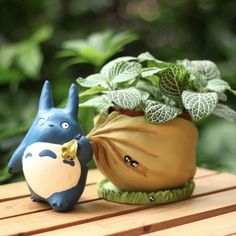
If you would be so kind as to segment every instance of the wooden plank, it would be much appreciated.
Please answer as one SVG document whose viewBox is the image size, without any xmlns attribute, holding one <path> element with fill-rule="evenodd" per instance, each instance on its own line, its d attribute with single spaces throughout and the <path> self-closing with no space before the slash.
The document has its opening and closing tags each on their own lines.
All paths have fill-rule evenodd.
<svg viewBox="0 0 236 236">
<path fill-rule="evenodd" d="M 21 182 L 14 183 L 2 185 L 0 187 L 0 202 L 9 200 L 14 199 L 20 197 L 30 196 L 29 195 L 30 193 L 27 186 L 25 182 Z"/>
<path fill-rule="evenodd" d="M 27 186 L 24 180 L 23 182 L 18 182 L 9 184 L 1 185 L 0 188 L 0 201 L 12 199 L 19 197 L 27 196 L 30 194 Z M 104 177 L 102 173 L 97 169 L 91 169 L 90 171 L 89 169 L 87 180 L 87 185 L 90 185 L 95 183 L 100 179 L 101 179 Z M 197 168 L 197 172 L 196 173 L 195 178 L 204 177 L 210 175 L 216 174 L 217 172 L 215 171 L 202 168 Z"/>
<path fill-rule="evenodd" d="M 39 235 L 67 235 L 67 236 L 80 234 L 81 235 L 91 235 L 89 236 L 97 235 L 120 235 L 125 236 L 140 235 L 146 233 L 164 229 L 211 217 L 230 212 L 236 211 L 236 189 L 227 191 L 209 195 L 171 204 L 165 205 L 127 214 L 123 214 L 121 215 L 87 223 L 81 224 L 81 222 L 75 222 L 74 226 L 63 228 L 45 233 Z M 77 218 L 81 218 L 79 214 Z M 191 233 L 186 235 L 192 235 Z M 41 232 L 45 230 L 44 228 Z"/>
<path fill-rule="evenodd" d="M 182 236 L 184 231 L 186 235 L 196 236 L 203 235 L 231 235 L 236 234 L 236 212 L 232 212 L 232 213 L 225 214 L 218 216 L 186 224 L 180 226 L 174 227 L 149 234 L 147 235 L 149 236 L 153 235 L 174 236 Z"/>
<path fill-rule="evenodd" d="M 0 202 L 28 196 L 30 196 L 30 193 L 28 189 L 27 185 L 25 181 L 21 182 L 20 182 L 2 185 L 0 187 Z M 89 185 L 95 184 L 98 180 L 104 178 L 104 177 L 101 172 L 97 169 L 91 169 L 93 170 L 89 170 L 86 184 Z"/>
<path fill-rule="evenodd" d="M 119 204 L 101 200 L 89 202 L 77 205 L 74 211 L 62 214 L 51 211 L 46 211 L 5 219 L 0 221 L 0 226 L 1 232 L 8 234 L 29 233 L 33 234 L 41 232 L 46 232 L 50 230 L 76 225 L 73 229 L 77 231 L 86 232 L 84 235 L 92 235 L 93 232 L 89 230 L 94 228 L 94 226 L 97 226 L 96 233 L 102 230 L 102 234 L 122 231 L 122 235 L 126 233 L 129 235 L 137 235 L 137 233 L 141 233 L 150 232 L 171 227 L 217 215 L 230 212 L 236 210 L 236 203 L 235 201 L 236 189 L 222 192 L 171 204 L 159 206 L 143 206 Z M 58 232 L 52 232 L 53 235 L 61 234 L 62 235 L 74 235 L 75 231 L 70 228 L 65 228 Z M 79 225 L 90 221 L 91 223 L 83 225 Z M 93 222 L 96 220 L 100 220 L 102 221 Z"/>
<path fill-rule="evenodd" d="M 234 188 L 236 188 L 236 175 L 234 175 L 227 173 L 220 173 L 222 174 L 209 175 L 203 178 L 199 178 L 195 179 L 195 182 L 196 186 L 194 191 L 193 196 L 200 196 L 205 194 L 209 194 L 220 191 L 228 190 Z"/>
<path fill-rule="evenodd" d="M 74 210 L 69 212 L 63 213 L 59 213 L 52 211 L 45 211 L 39 212 L 32 214 L 24 215 L 0 220 L 0 224 L 1 234 L 6 235 L 29 233 L 29 232 L 34 233 L 39 232 L 43 230 L 45 231 L 49 229 L 55 229 L 59 227 L 67 226 L 76 224 L 83 223 L 118 215 L 121 214 L 125 214 L 137 210 L 141 210 L 147 208 L 147 206 L 118 204 L 102 200 L 98 200 L 76 205 Z"/>
<path fill-rule="evenodd" d="M 14 199 L 19 198 L 25 197 L 30 195 L 30 193 L 27 186 L 25 182 L 23 181 L 24 182 L 20 182 L 9 184 L 1 185 L 0 188 L 0 202 Z M 93 170 L 89 170 L 88 174 L 87 183 L 85 184 L 90 185 L 96 183 L 98 180 L 103 178 L 104 177 L 101 172 L 97 169 L 91 169 Z M 217 173 L 217 172 L 201 168 L 198 168 L 196 173 L 195 178 L 203 177 Z"/>
<path fill-rule="evenodd" d="M 236 187 L 236 176 L 225 173 L 221 173 L 223 174 L 209 175 L 204 178 L 199 178 L 195 180 L 196 186 L 193 196 L 194 197 L 200 196 L 205 194 L 214 193 L 214 192 L 228 190 L 232 188 Z M 23 215 L 45 210 L 49 210 L 51 208 L 46 204 L 40 203 L 35 203 L 30 200 L 28 196 L 27 198 L 22 198 L 4 202 L 0 203 L 0 219 L 17 216 L 19 215 Z M 85 190 L 79 202 L 92 201 L 98 199 L 96 191 L 96 185 L 90 185 L 86 186 Z"/>
<path fill-rule="evenodd" d="M 216 171 L 207 169 L 198 167 L 195 175 L 194 178 L 198 178 L 205 177 L 211 175 L 213 175 L 219 172 Z"/>
<path fill-rule="evenodd" d="M 88 171 L 88 175 L 86 185 L 89 185 L 97 183 L 97 181 L 98 181 L 103 178 L 104 178 L 103 174 L 98 170 L 100 169 L 92 169 Z"/>
<path fill-rule="evenodd" d="M 38 203 L 32 202 L 29 196 L 28 197 L 16 199 L 13 200 L 0 203 L 0 220 L 3 219 L 16 216 L 28 214 L 43 211 L 49 210 L 52 208 L 46 203 Z M 93 183 L 93 185 L 86 186 L 86 187 L 82 196 L 79 202 L 80 203 L 89 201 L 93 201 L 99 199 L 99 198 L 96 192 L 96 187 Z"/>
</svg>

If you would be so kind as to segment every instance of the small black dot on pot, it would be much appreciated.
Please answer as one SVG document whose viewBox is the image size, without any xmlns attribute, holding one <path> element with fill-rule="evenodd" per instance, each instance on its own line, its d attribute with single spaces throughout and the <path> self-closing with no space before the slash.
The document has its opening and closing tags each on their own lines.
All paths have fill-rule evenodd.
<svg viewBox="0 0 236 236">
<path fill-rule="evenodd" d="M 152 203 L 155 199 L 154 196 L 149 196 L 149 199 Z"/>
<path fill-rule="evenodd" d="M 126 155 L 125 157 L 124 155 L 124 160 L 125 162 L 130 163 L 132 159 L 131 158 L 130 156 Z"/>
<path fill-rule="evenodd" d="M 136 168 L 139 164 L 137 161 L 132 161 L 131 164 L 132 167 Z"/>
</svg>

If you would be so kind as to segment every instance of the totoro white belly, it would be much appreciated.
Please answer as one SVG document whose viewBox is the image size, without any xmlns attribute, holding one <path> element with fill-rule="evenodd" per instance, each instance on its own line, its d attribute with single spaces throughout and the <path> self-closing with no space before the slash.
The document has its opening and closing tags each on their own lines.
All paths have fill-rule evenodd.
<svg viewBox="0 0 236 236">
<path fill-rule="evenodd" d="M 47 143 L 41 142 L 37 142 L 27 147 L 24 153 L 22 161 L 23 161 L 23 169 L 24 175 L 28 184 L 33 191 L 38 195 L 46 199 L 56 192 L 61 192 L 69 189 L 76 186 L 79 181 L 81 173 L 81 167 L 78 158 L 75 158 L 72 162 L 66 161 L 62 158 L 61 153 L 61 149 L 62 145 L 58 144 Z"/>
</svg>

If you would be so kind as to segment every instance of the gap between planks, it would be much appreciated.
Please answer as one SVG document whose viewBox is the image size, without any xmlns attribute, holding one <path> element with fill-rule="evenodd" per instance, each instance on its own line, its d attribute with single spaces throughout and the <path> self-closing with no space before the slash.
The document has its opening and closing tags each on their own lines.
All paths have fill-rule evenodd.
<svg viewBox="0 0 236 236">
<path fill-rule="evenodd" d="M 10 184 L 0 185 L 0 202 L 17 199 L 17 198 L 21 198 L 25 197 L 30 196 L 30 193 L 28 189 L 27 185 L 25 181 L 21 182 L 13 183 Z M 101 172 L 97 169 L 92 169 L 88 171 L 87 183 L 85 184 L 88 186 L 96 183 L 97 181 L 98 180 L 104 177 Z M 196 178 L 206 177 L 207 176 L 216 174 L 218 172 L 202 168 L 197 168 L 197 171 L 195 177 Z"/>
<path fill-rule="evenodd" d="M 137 211 L 107 218 L 101 219 L 96 221 L 92 220 L 90 222 L 82 224 L 79 222 L 74 222 L 74 226 L 67 227 L 58 225 L 58 229 L 53 231 L 48 231 L 48 229 L 39 229 L 29 232 L 29 234 L 41 233 L 45 232 L 45 235 L 65 235 L 69 236 L 78 233 L 82 235 L 117 235 L 127 236 L 138 235 L 168 228 L 215 216 L 231 212 L 236 210 L 236 205 L 235 201 L 236 197 L 236 189 L 231 190 L 210 195 L 204 196 L 175 203 L 147 209 L 143 209 L 141 212 Z"/>
<path fill-rule="evenodd" d="M 80 224 L 88 221 L 97 220 L 101 219 L 108 218 L 117 214 L 122 216 L 122 214 L 130 213 L 130 212 L 143 210 L 148 209 L 155 208 L 155 206 L 138 206 L 119 204 L 112 203 L 103 201 L 104 200 L 99 200 L 99 201 L 88 203 L 79 204 L 73 212 L 66 214 L 66 217 L 72 217 L 69 222 L 62 222 L 59 226 L 57 220 L 53 225 L 45 227 L 45 231 L 54 229 L 59 228 L 67 227 L 71 225 L 77 224 L 79 222 L 73 217 L 81 217 L 80 212 L 81 207 L 83 212 L 84 208 L 88 208 L 90 214 L 92 210 L 93 214 L 89 216 L 93 218 L 89 220 L 88 216 L 85 221 L 79 221 Z M 218 174 L 214 176 L 209 176 L 205 178 L 196 179 L 196 183 L 198 187 L 196 189 L 195 196 L 199 196 L 207 193 L 205 192 L 210 192 L 215 191 L 214 188 L 216 189 L 219 188 L 218 183 L 221 183 L 221 187 L 225 188 L 225 184 L 233 183 L 235 187 L 236 180 L 236 176 L 224 173 L 226 174 Z M 44 218 L 53 215 L 53 218 L 59 218 L 62 214 L 54 212 L 50 210 L 51 211 L 38 212 L 28 215 L 16 217 L 11 218 L 3 220 L 2 223 L 7 225 L 11 224 L 16 221 L 17 222 L 22 219 L 26 219 L 23 222 L 19 223 L 24 225 L 24 222 L 30 221 L 28 217 L 36 220 L 40 217 Z M 96 207 L 102 206 L 106 210 L 104 215 L 96 216 Z M 118 209 L 118 213 L 110 210 L 109 205 L 112 209 Z M 31 221 L 28 225 L 33 225 L 36 223 Z M 163 206 L 157 206 L 156 209 L 157 209 Z M 35 229 L 34 233 L 40 229 Z M 93 207 L 89 206 L 88 204 L 92 204 Z M 203 187 L 201 190 L 201 185 Z M 164 206 L 167 207 L 168 205 Z M 26 233 L 28 229 L 27 228 Z"/>
<path fill-rule="evenodd" d="M 209 175 L 205 178 L 195 179 L 196 187 L 192 197 L 195 197 L 231 189 L 236 186 L 236 176 L 226 173 L 218 174 L 213 176 L 209 176 Z M 34 203 L 28 198 L 22 198 L 0 203 L 0 219 L 2 219 L 24 215 L 42 211 L 50 210 L 51 209 L 49 205 L 45 203 Z M 90 185 L 86 187 L 84 193 L 81 198 L 79 204 L 90 201 L 94 201 L 99 199 L 96 192 L 96 185 Z M 221 180 L 224 178 L 224 181 Z"/>
<path fill-rule="evenodd" d="M 0 220 L 2 220 L 8 218 L 15 217 L 23 215 L 30 214 L 43 211 L 51 210 L 51 207 L 47 204 L 49 203 L 36 202 L 32 202 L 32 200 L 28 197 L 24 197 L 26 198 L 18 198 L 13 200 L 0 203 Z M 93 185 L 86 186 L 86 187 L 82 196 L 77 204 L 81 204 L 92 201 L 95 201 L 99 199 L 98 195 L 96 193 L 96 188 L 95 184 Z"/>
<path fill-rule="evenodd" d="M 206 235 L 236 235 L 236 212 L 230 212 L 232 213 L 228 213 L 213 217 L 206 219 L 201 220 L 178 226 L 169 228 L 164 230 L 147 234 L 149 236 L 159 235 L 164 236 L 182 236 L 184 232 L 189 235 L 193 236 Z"/>
<path fill-rule="evenodd" d="M 49 205 L 45 203 L 35 203 L 30 200 L 29 197 L 24 197 L 26 198 L 22 198 L 9 201 L 0 203 L 0 219 L 4 219 L 6 218 L 29 214 L 42 211 L 49 210 L 51 209 Z M 236 182 L 236 177 L 232 176 L 234 175 L 225 174 L 227 178 L 226 180 L 227 180 L 228 185 L 221 186 L 217 186 L 217 189 L 216 186 L 217 180 L 219 180 L 219 175 L 217 178 L 213 178 L 208 175 L 206 177 L 211 178 L 206 181 L 197 178 L 195 181 L 197 186 L 194 193 L 194 196 L 197 196 L 212 193 L 210 192 L 221 191 L 232 187 L 234 186 L 228 184 L 231 183 L 234 178 Z M 85 190 L 80 200 L 80 204 L 84 202 L 93 201 L 100 199 L 97 195 L 96 190 L 96 185 L 92 185 L 86 186 Z M 93 172 L 93 176 L 95 176 L 96 172 Z M 205 170 L 204 173 L 208 173 Z M 211 186 L 208 185 L 211 183 Z M 208 184 L 204 184 L 204 182 Z"/>
<path fill-rule="evenodd" d="M 14 200 L 14 199 L 26 197 L 31 195 L 28 189 L 27 185 L 25 181 L 21 181 L 21 182 L 14 183 L 2 185 L 0 185 L 0 203 L 4 201 Z M 99 169 L 92 169 L 88 171 L 88 175 L 87 179 L 86 186 L 92 185 L 96 183 L 98 179 L 103 178 L 103 176 L 100 171 L 97 170 Z"/>
</svg>

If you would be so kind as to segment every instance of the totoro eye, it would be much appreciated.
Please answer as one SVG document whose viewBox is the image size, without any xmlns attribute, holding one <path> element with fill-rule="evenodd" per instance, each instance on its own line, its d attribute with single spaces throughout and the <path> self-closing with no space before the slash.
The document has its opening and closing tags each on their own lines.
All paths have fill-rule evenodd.
<svg viewBox="0 0 236 236">
<path fill-rule="evenodd" d="M 67 129 L 70 127 L 69 123 L 65 122 L 64 121 L 61 125 L 62 128 Z"/>
<path fill-rule="evenodd" d="M 44 118 L 40 118 L 42 119 L 39 119 L 38 125 L 41 126 L 45 123 L 45 119 Z"/>
</svg>

